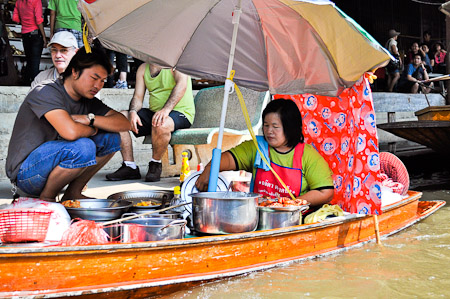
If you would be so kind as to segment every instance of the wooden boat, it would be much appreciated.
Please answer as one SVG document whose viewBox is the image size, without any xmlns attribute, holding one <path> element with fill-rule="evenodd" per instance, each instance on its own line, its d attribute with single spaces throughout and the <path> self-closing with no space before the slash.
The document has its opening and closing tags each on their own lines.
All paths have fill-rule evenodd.
<svg viewBox="0 0 450 299">
<path fill-rule="evenodd" d="M 332 218 L 324 222 L 269 230 L 227 235 L 198 237 L 167 241 L 67 247 L 55 246 L 42 247 L 17 245 L 0 247 L 0 298 L 15 296 L 31 298 L 48 298 L 72 296 L 95 298 L 141 298 L 173 292 L 205 281 L 243 274 L 342 251 L 361 244 L 375 240 L 374 217 L 369 215 L 350 214 L 345 216 Z M 381 236 L 389 236 L 432 214 L 445 204 L 445 201 L 419 201 L 422 193 L 409 191 L 408 197 L 383 209 L 383 214 L 378 217 Z"/>
<path fill-rule="evenodd" d="M 438 152 L 447 153 L 450 146 L 450 105 L 445 106 L 430 106 L 414 113 L 418 117 L 418 121 L 407 121 L 378 124 L 377 127 L 400 137 L 428 147 Z"/>
</svg>

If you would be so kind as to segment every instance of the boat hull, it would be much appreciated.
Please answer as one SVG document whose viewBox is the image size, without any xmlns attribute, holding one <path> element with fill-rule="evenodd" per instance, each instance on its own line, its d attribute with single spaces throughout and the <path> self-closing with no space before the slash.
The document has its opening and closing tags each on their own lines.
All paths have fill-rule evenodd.
<svg viewBox="0 0 450 299">
<path fill-rule="evenodd" d="M 344 250 L 375 239 L 374 218 L 370 216 L 351 215 L 346 217 L 339 217 L 327 222 L 277 229 L 230 235 L 192 238 L 182 240 L 72 247 L 0 247 L 0 297 L 23 296 L 42 298 L 69 296 L 104 298 L 140 298 L 170 293 L 203 281 L 248 273 Z M 445 204 L 445 202 L 418 202 L 422 193 L 410 192 L 408 198 L 385 209 L 382 215 L 378 216 L 381 236 L 390 235 L 410 225 L 431 214 Z"/>
</svg>

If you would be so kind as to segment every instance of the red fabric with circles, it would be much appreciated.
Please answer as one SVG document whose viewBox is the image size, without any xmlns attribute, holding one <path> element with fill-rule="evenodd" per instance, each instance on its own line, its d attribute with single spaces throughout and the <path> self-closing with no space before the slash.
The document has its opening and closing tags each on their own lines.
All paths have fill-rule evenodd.
<svg viewBox="0 0 450 299">
<path fill-rule="evenodd" d="M 311 94 L 291 95 L 275 95 L 274 98 L 284 98 L 293 100 L 298 106 L 302 116 L 304 137 L 306 143 L 311 144 L 327 161 L 333 173 L 335 192 L 332 204 L 337 204 L 344 210 L 351 213 L 372 214 L 381 214 L 381 178 L 380 171 L 378 141 L 372 97 L 369 82 L 364 76 L 350 88 L 346 89 L 337 97 L 320 96 Z"/>
</svg>

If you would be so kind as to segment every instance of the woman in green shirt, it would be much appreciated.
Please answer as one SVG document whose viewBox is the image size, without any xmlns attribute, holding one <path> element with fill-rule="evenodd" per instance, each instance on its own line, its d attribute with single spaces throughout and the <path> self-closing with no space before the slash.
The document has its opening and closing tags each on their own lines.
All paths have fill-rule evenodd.
<svg viewBox="0 0 450 299">
<path fill-rule="evenodd" d="M 258 146 L 265 157 L 270 162 L 271 166 L 289 188 L 293 195 L 309 202 L 312 207 L 330 202 L 333 197 L 334 191 L 332 176 L 332 172 L 324 158 L 309 144 L 305 144 L 302 129 L 302 118 L 297 106 L 292 100 L 279 99 L 270 102 L 263 112 L 263 136 L 257 136 Z M 252 140 L 245 142 L 222 154 L 221 158 L 220 171 L 235 170 L 245 170 L 252 173 L 251 191 L 261 194 L 266 197 L 289 197 L 288 193 L 278 181 L 262 159 Z M 200 190 L 206 190 L 209 178 L 210 168 L 210 162 L 196 182 L 196 187 Z"/>
</svg>

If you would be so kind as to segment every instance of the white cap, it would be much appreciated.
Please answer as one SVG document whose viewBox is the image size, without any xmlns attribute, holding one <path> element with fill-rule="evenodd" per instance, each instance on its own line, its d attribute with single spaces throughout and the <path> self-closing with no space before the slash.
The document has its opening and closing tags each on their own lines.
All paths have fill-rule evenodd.
<svg viewBox="0 0 450 299">
<path fill-rule="evenodd" d="M 67 31 L 60 31 L 56 33 L 55 33 L 49 43 L 48 46 L 49 47 L 53 44 L 58 44 L 62 46 L 67 48 L 72 47 L 78 49 L 78 43 L 74 35 L 71 33 Z"/>
</svg>

